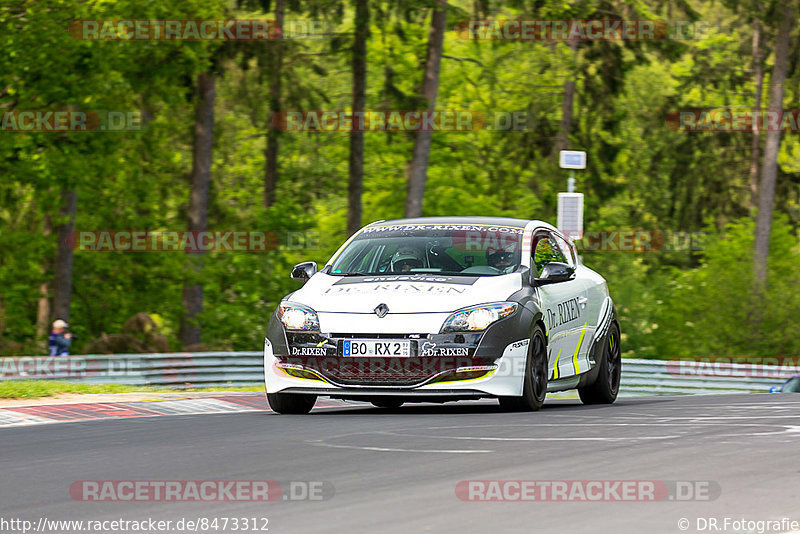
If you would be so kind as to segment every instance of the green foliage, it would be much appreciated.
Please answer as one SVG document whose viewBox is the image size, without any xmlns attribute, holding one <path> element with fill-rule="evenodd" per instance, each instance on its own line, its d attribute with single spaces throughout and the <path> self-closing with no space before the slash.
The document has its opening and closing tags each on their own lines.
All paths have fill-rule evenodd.
<svg viewBox="0 0 800 534">
<path fill-rule="evenodd" d="M 139 387 L 117 384 L 87 384 L 59 381 L 37 380 L 6 380 L 0 382 L 0 399 L 28 399 L 52 396 L 66 393 L 89 394 L 102 394 L 125 393 L 140 391 L 156 391 L 157 388 Z"/>
<path fill-rule="evenodd" d="M 621 318 L 625 354 L 649 357 L 708 354 L 796 354 L 800 349 L 789 325 L 798 310 L 796 229 L 800 218 L 800 145 L 793 135 L 784 135 L 780 166 L 769 284 L 763 301 L 753 301 L 749 291 L 753 231 L 748 222 L 750 133 L 684 133 L 667 129 L 665 114 L 685 108 L 753 105 L 750 67 L 751 13 L 737 3 L 694 0 L 676 5 L 645 1 L 628 4 L 595 0 L 586 2 L 452 2 L 447 29 L 468 18 L 607 18 L 705 21 L 708 32 L 692 40 L 582 42 L 574 53 L 565 42 L 468 41 L 448 30 L 436 108 L 485 114 L 491 127 L 499 114 L 523 113 L 525 128 L 510 132 L 488 127 L 471 132 L 441 132 L 433 135 L 424 208 L 424 215 L 495 215 L 555 221 L 557 193 L 565 188 L 566 174 L 558 168 L 552 153 L 561 115 L 564 81 L 574 79 L 577 86 L 569 148 L 588 150 L 589 169 L 578 174 L 578 190 L 586 194 L 586 230 L 645 229 L 665 234 L 706 231 L 709 236 L 705 251 L 667 250 L 644 253 L 594 252 L 583 259 L 607 278 Z M 275 2 L 247 1 L 234 5 L 220 0 L 96 0 L 75 4 L 61 0 L 19 1 L 0 6 L 0 46 L 0 110 L 80 108 L 141 111 L 142 131 L 78 134 L 0 133 L 0 354 L 34 353 L 39 286 L 52 281 L 60 191 L 67 186 L 78 189 L 77 230 L 184 230 L 192 159 L 193 79 L 209 68 L 218 72 L 209 227 L 216 230 L 275 231 L 280 245 L 266 253 L 209 253 L 198 280 L 204 284 L 203 341 L 208 348 L 255 351 L 262 345 L 265 322 L 281 297 L 300 286 L 287 276 L 292 265 L 306 259 L 324 263 L 346 237 L 348 133 L 281 133 L 277 201 L 269 210 L 262 207 L 266 126 L 273 54 L 282 53 L 283 110 L 347 110 L 351 104 L 350 44 L 354 13 L 349 2 L 287 2 L 286 19 L 323 19 L 338 29 L 330 38 L 268 43 L 81 41 L 71 37 L 65 27 L 74 19 L 171 18 L 271 18 Z M 182 253 L 75 252 L 71 321 L 77 353 L 93 338 L 121 332 L 125 320 L 139 312 L 151 314 L 176 351 L 186 259 Z M 409 110 L 418 105 L 431 1 L 371 2 L 372 22 L 368 44 L 367 108 Z M 407 133 L 365 133 L 363 222 L 402 217 L 413 138 Z M 797 63 L 794 53 L 786 107 L 797 109 Z"/>
<path fill-rule="evenodd" d="M 797 337 L 794 321 L 800 311 L 800 295 L 797 290 L 800 279 L 800 238 L 784 216 L 774 220 L 770 244 L 768 286 L 762 295 L 753 290 L 752 254 L 754 226 L 752 220 L 746 219 L 730 223 L 723 232 L 708 237 L 700 268 L 687 270 L 671 269 L 653 319 L 658 328 L 652 335 L 652 354 L 660 356 L 793 356 L 800 353 L 800 341 Z"/>
</svg>

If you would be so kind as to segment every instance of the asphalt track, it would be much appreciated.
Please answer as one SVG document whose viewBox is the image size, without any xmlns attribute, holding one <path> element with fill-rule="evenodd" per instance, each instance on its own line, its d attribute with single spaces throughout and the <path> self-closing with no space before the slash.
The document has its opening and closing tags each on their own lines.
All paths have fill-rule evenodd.
<svg viewBox="0 0 800 534">
<path fill-rule="evenodd" d="M 360 405 L 316 410 L 307 416 L 282 416 L 267 412 L 110 420 L 0 429 L 0 519 L 147 519 L 267 517 L 269 533 L 539 533 L 662 533 L 699 532 L 697 520 L 711 517 L 753 520 L 800 519 L 800 395 L 729 395 L 715 396 L 624 398 L 612 406 L 584 406 L 573 400 L 548 401 L 539 413 L 501 413 L 493 402 L 405 406 L 394 413 Z M 80 502 L 70 498 L 69 485 L 77 480 L 125 480 L 129 479 L 327 481 L 336 493 L 321 501 L 182 503 L 168 502 Z M 615 480 L 710 481 L 719 491 L 711 500 L 638 502 L 469 502 L 458 499 L 455 488 L 460 480 Z M 688 519 L 689 529 L 679 529 L 679 520 Z"/>
</svg>

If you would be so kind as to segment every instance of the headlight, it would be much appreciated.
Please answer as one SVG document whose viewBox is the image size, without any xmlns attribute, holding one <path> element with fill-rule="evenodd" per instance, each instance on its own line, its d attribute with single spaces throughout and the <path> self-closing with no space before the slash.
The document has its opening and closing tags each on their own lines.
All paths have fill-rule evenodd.
<svg viewBox="0 0 800 534">
<path fill-rule="evenodd" d="M 319 321 L 316 312 L 307 306 L 289 303 L 281 303 L 278 310 L 279 318 L 287 330 L 300 331 L 319 331 Z"/>
<path fill-rule="evenodd" d="M 493 323 L 514 313 L 518 305 L 515 303 L 498 303 L 478 306 L 458 311 L 450 315 L 444 323 L 439 333 L 474 331 L 480 331 L 485 329 Z"/>
</svg>

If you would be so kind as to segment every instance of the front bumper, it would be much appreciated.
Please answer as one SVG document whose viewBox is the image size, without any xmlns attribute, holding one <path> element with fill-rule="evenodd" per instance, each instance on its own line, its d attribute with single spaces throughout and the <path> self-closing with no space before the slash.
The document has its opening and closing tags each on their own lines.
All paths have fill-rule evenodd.
<svg viewBox="0 0 800 534">
<path fill-rule="evenodd" d="M 386 333 L 370 332 L 325 334 L 317 333 L 286 333 L 275 315 L 270 322 L 264 348 L 265 379 L 267 392 L 307 393 L 342 398 L 393 395 L 418 398 L 471 398 L 521 395 L 530 334 L 531 314 L 522 307 L 515 315 L 491 325 L 484 333 Z M 370 357 L 360 358 L 342 356 L 342 341 L 355 338 L 407 339 L 411 342 L 411 357 L 398 358 Z M 353 317 L 349 325 L 359 325 L 358 317 Z M 386 321 L 387 331 L 393 323 Z"/>
</svg>

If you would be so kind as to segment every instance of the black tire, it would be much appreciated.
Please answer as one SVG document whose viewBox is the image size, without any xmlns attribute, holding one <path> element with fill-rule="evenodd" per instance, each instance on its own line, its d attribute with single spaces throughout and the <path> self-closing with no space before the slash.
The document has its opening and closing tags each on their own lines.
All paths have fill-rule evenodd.
<svg viewBox="0 0 800 534">
<path fill-rule="evenodd" d="M 404 404 L 404 400 L 389 397 L 384 399 L 373 399 L 370 403 L 379 408 L 392 410 L 400 408 Z"/>
<path fill-rule="evenodd" d="M 591 385 L 577 389 L 582 402 L 587 405 L 598 404 L 611 404 L 616 400 L 619 389 L 621 373 L 621 360 L 620 331 L 618 323 L 614 321 L 611 325 L 606 339 L 603 343 L 603 355 L 596 381 Z"/>
<path fill-rule="evenodd" d="M 547 384 L 549 377 L 549 369 L 547 351 L 547 346 L 544 333 L 541 326 L 537 324 L 534 329 L 529 345 L 522 397 L 500 397 L 499 402 L 502 409 L 509 411 L 538 411 L 543 405 L 547 391 Z"/>
<path fill-rule="evenodd" d="M 306 414 L 310 412 L 316 402 L 317 396 L 308 394 L 267 393 L 267 398 L 270 408 L 277 413 L 282 414 Z"/>
</svg>

